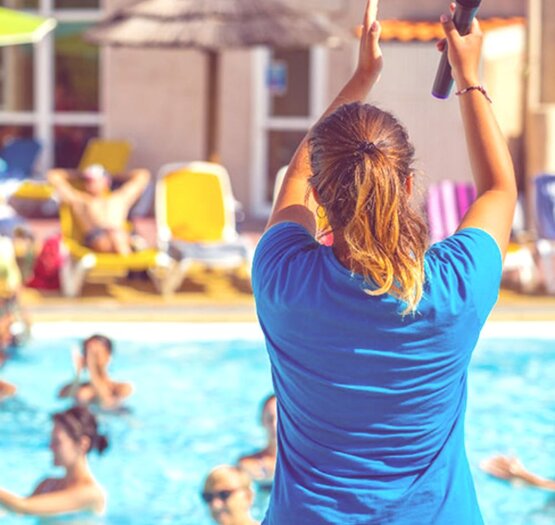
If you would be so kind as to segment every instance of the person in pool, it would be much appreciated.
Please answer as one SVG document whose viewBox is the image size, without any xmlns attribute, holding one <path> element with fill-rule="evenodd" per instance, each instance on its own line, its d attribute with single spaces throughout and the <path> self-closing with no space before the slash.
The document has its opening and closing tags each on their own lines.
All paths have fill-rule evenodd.
<svg viewBox="0 0 555 525">
<path fill-rule="evenodd" d="M 520 481 L 533 486 L 546 490 L 555 492 L 555 480 L 542 477 L 526 469 L 522 463 L 518 458 L 509 456 L 499 455 L 480 462 L 481 469 L 495 477 L 509 481 Z"/>
<path fill-rule="evenodd" d="M 259 525 L 251 516 L 250 512 L 254 499 L 254 494 L 251 484 L 251 480 L 248 474 L 236 466 L 222 465 L 213 469 L 206 478 L 201 496 L 203 500 L 208 506 L 214 522 L 220 525 Z"/>
<path fill-rule="evenodd" d="M 0 402 L 7 398 L 11 397 L 15 394 L 17 390 L 15 386 L 7 382 L 0 380 Z M 0 370 L 4 364 L 7 359 L 6 353 L 0 348 Z"/>
<path fill-rule="evenodd" d="M 263 401 L 261 413 L 261 422 L 266 432 L 267 438 L 267 444 L 263 449 L 249 455 L 242 456 L 238 461 L 238 466 L 248 474 L 254 482 L 263 488 L 271 488 L 273 480 L 276 462 L 277 452 L 277 407 L 276 398 L 273 393 Z"/>
<path fill-rule="evenodd" d="M 11 384 L 4 381 L 0 380 L 0 402 L 6 399 L 7 398 L 11 397 L 15 394 L 17 390 L 15 386 Z"/>
<path fill-rule="evenodd" d="M 74 398 L 79 404 L 86 405 L 93 403 L 99 404 L 103 409 L 113 409 L 119 407 L 121 402 L 131 394 L 133 390 L 132 384 L 125 382 L 116 382 L 109 377 L 108 369 L 113 352 L 113 343 L 107 336 L 96 334 L 84 340 L 82 348 L 82 354 L 74 356 L 76 373 L 74 381 L 70 384 L 64 386 L 59 393 L 59 397 L 64 397 Z M 82 372 L 86 369 L 89 373 L 90 381 L 86 382 L 80 382 Z"/>
<path fill-rule="evenodd" d="M 87 454 L 93 450 L 101 454 L 109 446 L 105 436 L 99 434 L 95 417 L 87 408 L 76 406 L 68 410 L 53 415 L 54 426 L 52 431 L 50 447 L 52 451 L 54 464 L 66 470 L 62 478 L 48 478 L 41 481 L 29 497 L 21 497 L 0 488 L 0 506 L 10 511 L 21 514 L 44 516 L 51 516 L 81 512 L 100 514 L 104 512 L 106 505 L 106 494 L 90 472 L 87 461 Z"/>
</svg>

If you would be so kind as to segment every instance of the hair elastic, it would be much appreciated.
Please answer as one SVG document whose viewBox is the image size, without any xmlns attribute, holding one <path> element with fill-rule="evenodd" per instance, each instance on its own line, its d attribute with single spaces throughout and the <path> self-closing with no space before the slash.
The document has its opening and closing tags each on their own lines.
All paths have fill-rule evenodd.
<svg viewBox="0 0 555 525">
<path fill-rule="evenodd" d="M 358 144 L 356 152 L 359 153 L 371 154 L 377 149 L 374 143 L 370 141 L 362 141 Z"/>
</svg>

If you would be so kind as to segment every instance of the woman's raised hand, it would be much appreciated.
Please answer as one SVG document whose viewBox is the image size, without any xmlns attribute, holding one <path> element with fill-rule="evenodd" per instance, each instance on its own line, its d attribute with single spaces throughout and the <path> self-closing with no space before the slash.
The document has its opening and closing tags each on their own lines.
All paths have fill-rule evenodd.
<svg viewBox="0 0 555 525">
<path fill-rule="evenodd" d="M 383 58 L 379 42 L 381 31 L 381 26 L 377 18 L 378 6 L 379 0 L 368 0 L 365 10 L 363 23 L 361 31 L 361 36 L 359 52 L 359 56 L 356 74 L 363 76 L 364 79 L 375 83 L 379 78 L 383 65 Z"/>
<path fill-rule="evenodd" d="M 458 32 L 451 17 L 445 14 L 441 16 L 441 21 L 446 38 L 437 43 L 437 47 L 442 53 L 447 45 L 449 62 L 451 66 L 453 77 L 459 89 L 478 84 L 478 71 L 481 53 L 483 36 L 478 21 L 474 18 L 470 31 L 467 35 L 461 36 Z M 455 8 L 455 4 L 451 3 L 451 14 Z"/>
</svg>

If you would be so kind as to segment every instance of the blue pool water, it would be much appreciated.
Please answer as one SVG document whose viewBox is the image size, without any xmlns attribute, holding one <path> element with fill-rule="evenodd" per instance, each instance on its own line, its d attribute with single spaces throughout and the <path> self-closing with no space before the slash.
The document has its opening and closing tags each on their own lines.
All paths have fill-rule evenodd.
<svg viewBox="0 0 555 525">
<path fill-rule="evenodd" d="M 103 457 L 91 456 L 91 468 L 110 494 L 108 515 L 92 520 L 74 519 L 72 524 L 141 525 L 208 525 L 211 521 L 198 495 L 205 473 L 216 464 L 234 462 L 237 457 L 262 445 L 265 439 L 258 423 L 259 401 L 271 391 L 270 372 L 260 332 L 254 325 L 80 325 L 37 325 L 34 338 L 1 373 L 3 378 L 18 385 L 19 396 L 0 405 L 0 486 L 24 495 L 46 474 L 56 474 L 48 448 L 51 413 L 68 405 L 54 397 L 58 388 L 72 378 L 71 349 L 84 337 L 98 330 L 116 338 L 116 352 L 112 370 L 114 377 L 134 382 L 136 390 L 126 415 L 101 415 L 102 428 L 110 437 L 111 447 Z M 486 476 L 477 467 L 479 461 L 497 452 L 515 452 L 530 469 L 555 478 L 555 402 L 552 383 L 555 376 L 555 340 L 544 337 L 528 325 L 490 330 L 478 344 L 471 367 L 467 424 L 467 447 L 485 520 L 488 525 L 546 525 L 555 523 L 555 496 L 529 487 L 514 487 Z M 36 523 L 35 519 L 12 516 L 0 510 L 1 525 Z M 261 495 L 254 515 L 261 518 L 265 498 Z M 71 523 L 66 519 L 47 523 Z"/>
</svg>

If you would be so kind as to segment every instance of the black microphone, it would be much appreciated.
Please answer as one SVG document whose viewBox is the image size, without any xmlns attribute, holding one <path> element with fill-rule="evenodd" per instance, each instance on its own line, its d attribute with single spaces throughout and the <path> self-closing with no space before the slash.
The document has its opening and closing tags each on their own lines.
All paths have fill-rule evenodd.
<svg viewBox="0 0 555 525">
<path fill-rule="evenodd" d="M 456 6 L 453 18 L 454 24 L 460 34 L 465 35 L 469 33 L 472 22 L 480 6 L 481 0 L 456 0 Z M 452 76 L 451 67 L 448 60 L 447 47 L 443 53 L 438 67 L 432 91 L 433 96 L 442 99 L 447 99 L 453 86 L 454 81 Z"/>
</svg>

